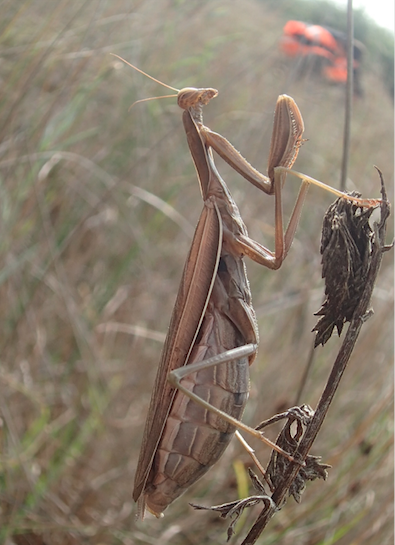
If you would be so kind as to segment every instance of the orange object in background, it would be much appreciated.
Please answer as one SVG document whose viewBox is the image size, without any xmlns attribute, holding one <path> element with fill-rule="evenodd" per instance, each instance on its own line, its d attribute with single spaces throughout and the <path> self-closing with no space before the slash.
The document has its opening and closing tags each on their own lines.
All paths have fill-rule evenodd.
<svg viewBox="0 0 395 545">
<path fill-rule="evenodd" d="M 287 22 L 283 29 L 283 35 L 280 44 L 282 51 L 289 56 L 293 57 L 299 55 L 304 54 L 304 47 L 303 43 L 307 24 L 300 21 L 294 21 L 292 20 Z"/>
<path fill-rule="evenodd" d="M 347 82 L 347 59 L 343 57 L 344 58 L 335 58 L 334 62 L 330 65 L 323 68 L 323 73 L 326 78 L 334 82 L 345 83 Z"/>
<path fill-rule="evenodd" d="M 280 47 L 284 54 L 292 58 L 296 57 L 314 59 L 321 61 L 316 64 L 321 74 L 329 81 L 336 83 L 345 83 L 347 79 L 346 35 L 342 32 L 318 25 L 312 25 L 301 21 L 291 20 L 286 23 L 283 29 L 283 33 L 280 43 Z M 354 63 L 353 67 L 355 84 L 354 89 L 355 94 L 360 95 L 362 94 L 359 75 L 360 63 L 362 55 L 363 46 L 361 43 L 354 40 Z"/>
</svg>

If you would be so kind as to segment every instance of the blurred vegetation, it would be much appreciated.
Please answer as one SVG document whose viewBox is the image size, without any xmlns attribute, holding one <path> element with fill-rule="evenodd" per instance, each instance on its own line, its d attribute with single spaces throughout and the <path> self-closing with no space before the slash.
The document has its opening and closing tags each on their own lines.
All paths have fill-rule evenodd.
<svg viewBox="0 0 395 545">
<path fill-rule="evenodd" d="M 286 92 L 295 98 L 304 116 L 307 141 L 298 156 L 297 169 L 333 185 L 338 185 L 342 146 L 344 89 L 313 78 L 298 79 L 292 63 L 281 56 L 277 46 L 284 22 L 290 17 L 345 28 L 345 13 L 325 2 L 287 1 L 84 0 L 3 1 L 0 28 L 0 189 L 1 195 L 0 290 L 2 323 L 0 381 L 0 544 L 203 544 L 226 542 L 226 524 L 213 514 L 193 512 L 187 501 L 210 505 L 237 498 L 249 459 L 235 441 L 215 468 L 168 509 L 165 518 L 136 521 L 131 492 L 146 412 L 163 341 L 191 237 L 202 205 L 175 98 L 128 107 L 137 99 L 164 93 L 163 89 L 109 55 L 116 53 L 172 86 L 216 87 L 221 92 L 205 111 L 206 124 L 228 138 L 260 171 L 265 171 L 276 95 Z M 386 254 L 373 301 L 375 314 L 365 325 L 343 383 L 313 451 L 333 466 L 327 482 L 309 485 L 299 506 L 290 499 L 258 542 L 309 545 L 389 544 L 393 542 L 392 370 L 393 352 L 393 268 L 391 255 Z M 293 404 L 312 342 L 313 312 L 319 308 L 322 295 L 319 248 L 321 220 L 332 197 L 314 188 L 309 193 L 297 237 L 283 267 L 274 273 L 248 261 L 248 271 L 261 334 L 260 352 L 252 370 L 252 390 L 244 420 L 252 425 Z M 379 195 L 379 180 L 372 164 L 380 166 L 393 200 L 393 97 L 388 93 L 392 37 L 356 12 L 356 37 L 365 43 L 368 53 L 363 75 L 366 96 L 354 103 L 349 186 L 372 198 Z M 253 238 L 273 247 L 273 204 L 218 160 L 218 165 L 230 187 Z M 302 400 L 315 407 L 340 342 L 334 338 L 318 354 Z M 297 181 L 289 178 L 284 193 L 284 209 L 288 215 L 297 194 Z M 237 543 L 255 518 L 251 511 L 238 527 Z M 263 462 L 269 453 L 255 445 Z"/>
</svg>

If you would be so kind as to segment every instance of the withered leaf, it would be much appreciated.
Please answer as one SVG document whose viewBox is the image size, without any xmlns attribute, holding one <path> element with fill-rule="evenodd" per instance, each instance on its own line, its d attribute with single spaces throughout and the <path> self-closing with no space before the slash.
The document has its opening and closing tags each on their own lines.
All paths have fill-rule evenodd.
<svg viewBox="0 0 395 545">
<path fill-rule="evenodd" d="M 211 506 L 207 507 L 198 505 L 191 503 L 190 504 L 195 510 L 209 510 L 219 512 L 222 518 L 230 518 L 232 519 L 227 532 L 227 542 L 235 534 L 234 527 L 245 509 L 253 506 L 261 502 L 265 504 L 267 508 L 271 507 L 276 510 L 276 506 L 271 498 L 266 495 L 258 495 L 254 496 L 251 496 L 241 500 L 238 500 L 216 506 Z"/>
<path fill-rule="evenodd" d="M 302 437 L 303 432 L 302 425 L 306 426 L 311 419 L 314 413 L 310 407 L 306 405 L 299 407 L 294 407 L 285 413 L 287 420 L 275 443 L 292 455 L 295 453 Z M 318 478 L 326 480 L 327 476 L 327 469 L 332 466 L 320 463 L 322 457 L 318 456 L 307 455 L 305 462 L 305 466 L 301 467 L 297 475 L 291 485 L 288 492 L 289 496 L 293 496 L 296 501 L 300 502 L 301 497 L 306 485 L 306 481 L 312 481 Z M 275 488 L 281 486 L 287 469 L 290 463 L 285 457 L 273 450 L 267 469 L 267 474 L 270 478 L 271 482 Z M 291 426 L 295 421 L 297 425 L 295 431 Z"/>
</svg>

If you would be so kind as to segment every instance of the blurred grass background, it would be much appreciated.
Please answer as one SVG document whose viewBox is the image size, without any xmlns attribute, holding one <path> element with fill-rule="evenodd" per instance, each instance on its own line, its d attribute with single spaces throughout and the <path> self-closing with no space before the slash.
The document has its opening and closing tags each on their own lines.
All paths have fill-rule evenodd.
<svg viewBox="0 0 395 545">
<path fill-rule="evenodd" d="M 195 224 L 203 205 L 175 99 L 139 104 L 128 113 L 128 106 L 138 99 L 167 92 L 109 55 L 115 52 L 171 86 L 215 87 L 221 93 L 205 110 L 205 124 L 224 135 L 259 169 L 265 172 L 275 102 L 279 93 L 292 94 L 303 113 L 306 139 L 295 168 L 332 185 L 339 185 L 342 148 L 344 89 L 313 78 L 296 79 L 294 67 L 277 50 L 283 24 L 291 18 L 346 27 L 345 12 L 326 3 L 289 0 L 274 1 L 91 0 L 2 1 L 0 80 L 1 299 L 2 321 L 0 383 L 0 544 L 205 544 L 225 542 L 227 525 L 214 514 L 193 512 L 187 501 L 208 505 L 222 503 L 248 493 L 243 482 L 248 457 L 234 441 L 218 465 L 167 510 L 165 518 L 136 521 L 131 492 L 146 412 L 164 337 Z M 393 544 L 392 366 L 393 362 L 393 257 L 386 254 L 373 300 L 375 315 L 365 325 L 342 385 L 312 452 L 333 465 L 327 482 L 310 483 L 299 506 L 291 498 L 260 538 L 259 544 L 328 545 Z M 323 293 L 319 249 L 321 221 L 332 196 L 313 188 L 309 193 L 296 239 L 283 267 L 274 273 L 248 261 L 247 266 L 261 337 L 259 355 L 252 368 L 252 390 L 244 420 L 252 425 L 293 405 L 313 339 L 314 312 L 319 308 Z M 357 12 L 355 36 L 367 45 L 363 76 L 365 96 L 354 104 L 348 189 L 358 189 L 367 197 L 379 196 L 379 182 L 374 163 L 382 169 L 393 201 L 393 77 L 390 70 L 394 38 Z M 218 165 L 233 194 L 253 238 L 273 248 L 273 203 L 218 160 Z M 340 343 L 335 337 L 318 354 L 301 401 L 315 407 Z M 289 177 L 284 193 L 284 208 L 288 214 L 297 195 L 298 181 Z M 232 543 L 240 542 L 260 509 L 245 516 Z M 256 444 L 263 462 L 268 452 Z"/>
</svg>

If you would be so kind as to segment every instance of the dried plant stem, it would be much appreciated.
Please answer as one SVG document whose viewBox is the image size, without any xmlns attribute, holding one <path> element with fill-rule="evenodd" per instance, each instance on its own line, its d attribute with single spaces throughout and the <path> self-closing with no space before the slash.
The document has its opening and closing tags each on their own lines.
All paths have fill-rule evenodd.
<svg viewBox="0 0 395 545">
<path fill-rule="evenodd" d="M 319 401 L 313 417 L 308 425 L 294 457 L 301 460 L 305 459 L 322 425 L 330 405 L 333 399 L 354 347 L 363 323 L 371 314 L 368 309 L 376 279 L 380 268 L 383 252 L 389 248 L 385 246 L 386 221 L 390 213 L 390 207 L 387 198 L 381 173 L 379 170 L 382 186 L 381 190 L 383 201 L 381 205 L 381 215 L 380 222 L 375 225 L 375 235 L 372 242 L 372 253 L 370 266 L 366 281 L 366 285 L 354 314 L 324 390 Z M 256 541 L 277 509 L 272 506 L 265 506 L 258 518 L 245 539 L 241 545 L 253 545 Z M 290 463 L 280 486 L 276 489 L 271 497 L 276 505 L 282 505 L 288 495 L 288 491 L 300 468 L 299 465 Z"/>
</svg>

